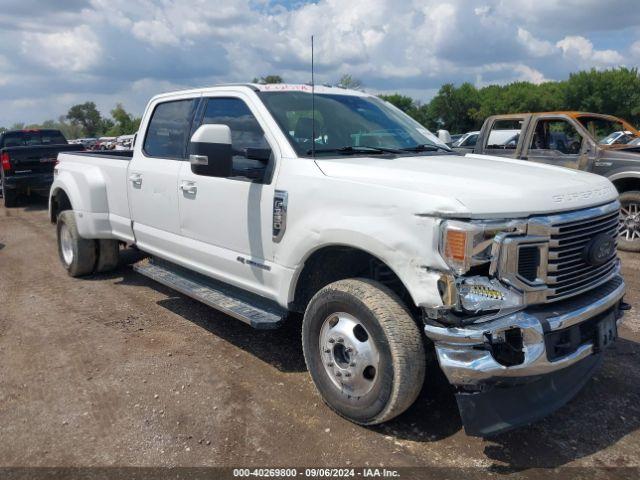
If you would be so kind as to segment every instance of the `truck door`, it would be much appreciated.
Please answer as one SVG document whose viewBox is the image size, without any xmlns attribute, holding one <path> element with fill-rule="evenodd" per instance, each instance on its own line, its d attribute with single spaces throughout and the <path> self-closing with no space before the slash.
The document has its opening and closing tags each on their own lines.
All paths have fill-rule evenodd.
<svg viewBox="0 0 640 480">
<path fill-rule="evenodd" d="M 255 108 L 251 106 L 251 100 L 236 92 L 231 96 L 222 93 L 205 99 L 201 124 L 223 124 L 229 126 L 232 138 L 233 170 L 230 177 L 214 177 L 193 173 L 190 162 L 184 162 L 181 167 L 179 179 L 179 203 L 181 230 L 183 236 L 188 239 L 189 258 L 202 272 L 268 297 L 272 296 L 274 273 L 272 269 L 273 246 L 272 233 L 274 193 L 273 174 L 277 142 L 268 139 L 268 128 L 261 123 Z M 246 158 L 247 147 L 263 152 L 262 160 Z"/>
<path fill-rule="evenodd" d="M 535 120 L 531 127 L 522 159 L 576 169 L 580 169 L 586 162 L 585 140 L 573 124 L 563 117 L 543 117 Z"/>
<path fill-rule="evenodd" d="M 186 158 L 187 141 L 189 137 L 196 100 L 191 98 L 156 103 L 152 110 L 146 129 L 146 134 L 140 145 L 136 145 L 133 158 L 129 165 L 127 190 L 134 233 L 138 246 L 147 252 L 171 259 L 180 251 L 180 222 L 178 208 L 178 177 L 180 168 Z"/>
</svg>

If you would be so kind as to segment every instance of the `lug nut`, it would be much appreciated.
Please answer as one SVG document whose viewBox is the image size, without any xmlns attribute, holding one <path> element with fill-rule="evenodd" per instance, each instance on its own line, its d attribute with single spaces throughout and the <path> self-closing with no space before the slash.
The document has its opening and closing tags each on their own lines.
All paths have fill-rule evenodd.
<svg viewBox="0 0 640 480">
<path fill-rule="evenodd" d="M 346 350 L 347 353 L 351 353 L 353 352 L 353 348 L 351 347 L 347 347 Z"/>
<path fill-rule="evenodd" d="M 356 365 L 356 363 L 355 362 L 351 362 L 350 365 L 351 367 L 355 367 Z"/>
<path fill-rule="evenodd" d="M 337 377 L 341 377 L 342 375 L 342 373 L 338 371 L 338 372 L 335 373 L 335 374 Z"/>
<path fill-rule="evenodd" d="M 342 338 L 338 338 L 337 341 L 339 343 L 344 343 L 344 339 Z"/>
<path fill-rule="evenodd" d="M 346 374 L 345 372 L 345 377 L 351 377 L 351 373 L 347 372 Z"/>
<path fill-rule="evenodd" d="M 330 338 L 329 341 L 329 343 L 333 343 L 336 341 L 332 338 Z"/>
<path fill-rule="evenodd" d="M 327 365 L 329 367 L 333 367 L 334 363 L 333 365 L 333 362 L 328 362 Z"/>
<path fill-rule="evenodd" d="M 328 348 L 324 348 L 324 353 L 329 353 L 332 351 Z"/>
</svg>

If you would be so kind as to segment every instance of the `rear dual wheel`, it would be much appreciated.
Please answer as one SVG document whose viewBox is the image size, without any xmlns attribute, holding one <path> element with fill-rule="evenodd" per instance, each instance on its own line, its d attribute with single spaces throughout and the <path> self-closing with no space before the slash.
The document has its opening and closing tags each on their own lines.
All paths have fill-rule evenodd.
<svg viewBox="0 0 640 480">
<path fill-rule="evenodd" d="M 404 305 L 396 295 L 380 283 L 366 279 L 348 279 L 333 283 L 320 290 L 311 300 L 304 316 L 302 337 L 305 360 L 312 378 L 324 401 L 339 414 L 354 422 L 365 425 L 371 425 L 385 422 L 404 412 L 416 399 L 423 385 L 426 365 L 424 347 L 419 329 Z"/>
<path fill-rule="evenodd" d="M 119 246 L 117 240 L 100 240 L 86 239 L 80 236 L 78 230 L 74 212 L 69 209 L 60 213 L 57 220 L 57 231 L 58 249 L 60 260 L 71 277 L 78 277 L 95 273 L 109 272 L 118 266 Z"/>
</svg>

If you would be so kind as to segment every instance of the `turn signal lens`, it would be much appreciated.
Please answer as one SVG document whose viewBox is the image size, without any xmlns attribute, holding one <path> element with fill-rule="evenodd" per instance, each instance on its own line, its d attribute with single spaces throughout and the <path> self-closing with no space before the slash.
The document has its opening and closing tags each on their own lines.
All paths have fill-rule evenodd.
<svg viewBox="0 0 640 480">
<path fill-rule="evenodd" d="M 473 230 L 466 224 L 462 222 L 446 221 L 443 225 L 441 245 L 440 246 L 441 253 L 445 261 L 454 272 L 458 274 L 464 274 L 470 267 L 471 256 L 472 252 L 471 250 L 473 238 Z"/>
<path fill-rule="evenodd" d="M 467 232 L 452 230 L 446 232 L 446 239 L 445 246 L 446 244 L 445 254 L 452 259 L 459 261 L 464 261 L 466 253 Z"/>
</svg>

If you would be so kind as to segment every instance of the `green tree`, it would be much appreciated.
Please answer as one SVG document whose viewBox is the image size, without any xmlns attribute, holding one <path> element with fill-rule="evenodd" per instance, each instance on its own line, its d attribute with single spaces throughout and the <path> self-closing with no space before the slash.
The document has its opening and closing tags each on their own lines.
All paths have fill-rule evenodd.
<svg viewBox="0 0 640 480">
<path fill-rule="evenodd" d="M 252 82 L 253 83 L 270 84 L 275 84 L 284 83 L 283 78 L 279 75 L 268 75 L 260 77 L 255 77 Z"/>
<path fill-rule="evenodd" d="M 82 126 L 85 136 L 94 137 L 102 133 L 105 126 L 103 119 L 94 102 L 85 102 L 85 103 L 72 106 L 67 113 L 67 119 L 73 124 Z"/>
<path fill-rule="evenodd" d="M 118 103 L 115 108 L 110 111 L 111 115 L 114 120 L 113 126 L 107 130 L 107 135 L 114 136 L 133 134 L 137 132 L 141 119 L 134 116 L 126 111 L 122 104 Z"/>
<path fill-rule="evenodd" d="M 348 89 L 358 90 L 362 89 L 364 85 L 362 81 L 358 79 L 353 77 L 349 74 L 343 74 L 338 81 L 337 84 L 340 87 Z"/>
<path fill-rule="evenodd" d="M 623 68 L 583 71 L 572 74 L 566 82 L 565 93 L 565 102 L 568 109 L 615 115 L 631 122 L 636 125 L 640 124 L 640 77 L 637 68 Z"/>
<path fill-rule="evenodd" d="M 453 133 L 463 133 L 474 128 L 476 124 L 475 116 L 480 106 L 480 97 L 477 88 L 469 83 L 463 83 L 459 88 L 452 84 L 446 84 L 441 87 L 437 94 L 430 102 L 426 112 L 427 124 L 432 128 L 444 128 L 449 130 Z"/>
</svg>

